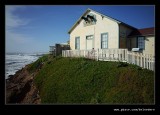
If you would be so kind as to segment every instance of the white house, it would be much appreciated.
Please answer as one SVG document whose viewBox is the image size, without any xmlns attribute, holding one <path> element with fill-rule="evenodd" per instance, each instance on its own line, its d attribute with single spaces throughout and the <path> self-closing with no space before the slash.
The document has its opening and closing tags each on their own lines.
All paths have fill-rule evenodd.
<svg viewBox="0 0 160 115">
<path fill-rule="evenodd" d="M 84 13 L 76 22 L 71 28 L 68 33 L 70 34 L 70 46 L 71 50 L 89 50 L 93 48 L 96 49 L 113 49 L 111 48 L 121 49 L 121 48 L 130 50 L 133 48 L 141 48 L 143 52 L 144 53 L 153 54 L 154 56 L 154 38 L 155 40 L 154 33 L 154 28 L 150 28 L 142 29 L 138 30 L 138 29 L 122 22 L 118 20 L 90 9 L 87 9 Z"/>
</svg>

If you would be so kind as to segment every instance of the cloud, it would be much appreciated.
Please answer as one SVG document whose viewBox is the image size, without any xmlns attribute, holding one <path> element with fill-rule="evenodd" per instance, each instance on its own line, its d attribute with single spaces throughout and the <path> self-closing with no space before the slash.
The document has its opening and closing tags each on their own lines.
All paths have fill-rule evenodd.
<svg viewBox="0 0 160 115">
<path fill-rule="evenodd" d="M 27 52 L 31 51 L 32 53 L 33 47 L 31 46 L 35 41 L 33 40 L 35 39 L 25 34 L 18 33 L 8 30 L 10 31 L 6 31 L 6 42 L 5 40 L 6 44 L 6 52 Z"/>
<path fill-rule="evenodd" d="M 5 8 L 5 45 L 6 43 L 5 51 L 8 52 L 24 52 L 22 53 L 28 52 L 32 53 L 36 51 L 38 52 L 43 46 L 44 48 L 44 42 L 42 41 L 37 41 L 37 37 L 34 37 L 35 33 L 34 31 L 35 29 L 35 25 L 34 27 L 31 23 L 37 19 L 33 16 L 34 17 L 29 17 L 33 15 L 34 14 L 29 15 L 29 13 L 33 13 L 31 11 L 31 6 L 32 8 L 32 9 L 37 8 L 43 7 L 41 6 L 33 6 L 17 5 L 19 6 L 13 5 L 6 5 Z M 27 14 L 26 16 L 24 12 L 23 14 L 23 11 L 28 13 L 28 16 L 30 16 L 26 18 Z"/>
<path fill-rule="evenodd" d="M 17 16 L 15 13 L 17 10 L 22 10 L 26 8 L 25 6 L 9 6 L 9 5 L 5 7 L 6 15 L 5 14 L 6 18 L 5 17 L 6 21 L 6 26 L 9 30 L 10 29 L 18 27 L 23 26 L 28 24 L 30 20 L 28 19 L 23 19 Z"/>
<path fill-rule="evenodd" d="M 5 18 L 6 30 L 6 34 L 5 32 L 6 36 L 5 35 L 6 39 L 6 47 L 7 51 L 12 51 L 18 47 L 19 47 L 19 49 L 23 48 L 23 46 L 32 42 L 33 40 L 34 39 L 28 36 L 29 35 L 24 34 L 24 31 L 22 31 L 22 28 L 27 28 L 31 26 L 28 26 L 30 22 L 30 19 L 22 18 L 18 15 L 17 11 L 20 10 L 25 10 L 26 8 L 26 6 L 20 6 L 12 5 L 8 5 L 6 6 L 5 7 Z"/>
<path fill-rule="evenodd" d="M 32 41 L 32 38 L 27 36 L 27 35 L 19 33 L 13 32 L 9 30 L 7 30 L 6 33 L 6 40 L 7 44 L 8 42 L 12 43 L 23 44 L 24 43 L 28 43 Z"/>
</svg>

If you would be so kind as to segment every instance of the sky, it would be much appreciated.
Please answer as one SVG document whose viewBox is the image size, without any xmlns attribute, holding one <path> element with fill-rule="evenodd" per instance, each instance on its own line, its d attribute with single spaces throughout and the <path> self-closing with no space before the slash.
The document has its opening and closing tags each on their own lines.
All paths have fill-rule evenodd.
<svg viewBox="0 0 160 115">
<path fill-rule="evenodd" d="M 6 42 L 5 48 L 6 52 L 19 52 L 28 53 L 45 52 L 49 52 L 49 46 L 52 46 L 56 44 L 54 43 L 65 43 L 69 40 L 69 36 L 68 32 L 70 29 L 83 13 L 89 8 L 103 14 L 111 17 L 118 20 L 130 25 L 136 28 L 141 29 L 139 28 L 155 27 L 155 9 L 154 5 L 6 5 L 5 8 L 5 44 Z"/>
</svg>

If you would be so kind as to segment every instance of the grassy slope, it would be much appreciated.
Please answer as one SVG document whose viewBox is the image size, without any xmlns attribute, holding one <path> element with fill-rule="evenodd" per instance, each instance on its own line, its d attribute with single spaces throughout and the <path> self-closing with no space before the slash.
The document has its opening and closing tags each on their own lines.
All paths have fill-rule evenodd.
<svg viewBox="0 0 160 115">
<path fill-rule="evenodd" d="M 44 62 L 43 68 L 39 71 L 34 80 L 36 84 L 40 91 L 40 95 L 41 97 L 42 103 L 96 103 L 118 104 L 141 104 L 148 103 L 146 104 L 154 103 L 154 72 L 149 70 L 144 69 L 140 69 L 140 68 L 134 65 L 130 65 L 125 67 L 118 67 L 119 62 L 108 62 L 88 60 L 83 58 L 63 58 L 59 57 L 55 58 L 46 55 L 34 63 L 30 65 L 29 69 L 31 72 L 35 71 L 38 66 L 40 62 Z"/>
</svg>

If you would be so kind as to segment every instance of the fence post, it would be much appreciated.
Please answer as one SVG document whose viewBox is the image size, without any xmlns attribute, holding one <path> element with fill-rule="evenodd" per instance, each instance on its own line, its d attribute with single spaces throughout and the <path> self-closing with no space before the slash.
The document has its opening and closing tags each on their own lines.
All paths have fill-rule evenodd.
<svg viewBox="0 0 160 115">
<path fill-rule="evenodd" d="M 132 64 L 135 64 L 133 63 L 134 59 L 133 56 L 134 58 L 133 51 L 131 55 L 132 59 Z"/>
<path fill-rule="evenodd" d="M 109 61 L 113 60 L 113 50 L 115 49 L 111 49 L 111 60 Z"/>
<path fill-rule="evenodd" d="M 68 57 L 68 54 L 66 49 L 65 53 L 65 57 Z"/>
<path fill-rule="evenodd" d="M 147 55 L 147 69 L 149 69 L 148 65 L 149 59 L 149 55 Z"/>
<path fill-rule="evenodd" d="M 146 53 L 146 67 L 148 70 L 148 55 Z"/>
<path fill-rule="evenodd" d="M 137 66 L 137 52 L 135 52 L 135 63 Z"/>
<path fill-rule="evenodd" d="M 142 62 L 142 60 L 143 56 L 141 52 L 140 55 L 140 66 L 143 67 Z"/>
<path fill-rule="evenodd" d="M 120 49 L 120 59 L 122 62 L 122 49 Z"/>
<path fill-rule="evenodd" d="M 99 47 L 97 50 L 97 62 L 99 59 Z"/>
<path fill-rule="evenodd" d="M 68 50 L 67 53 L 68 57 L 71 57 L 72 56 L 72 52 Z"/>
<path fill-rule="evenodd" d="M 63 57 L 67 57 L 65 55 L 66 53 L 67 52 L 63 50 Z"/>
<path fill-rule="evenodd" d="M 128 62 L 128 50 L 126 50 L 126 62 Z"/>
<path fill-rule="evenodd" d="M 101 59 L 103 59 L 103 49 L 101 49 Z"/>
<path fill-rule="evenodd" d="M 124 49 L 124 62 L 126 59 L 126 49 Z"/>
<path fill-rule="evenodd" d="M 67 57 L 67 51 L 65 51 L 65 57 Z"/>
<path fill-rule="evenodd" d="M 150 54 L 149 56 L 149 68 L 151 71 L 151 65 L 150 67 L 151 63 L 150 65 L 151 62 L 151 58 L 150 60 L 151 56 Z"/>
<path fill-rule="evenodd" d="M 112 56 L 113 54 L 112 60 L 114 60 L 115 49 L 112 50 Z"/>
<path fill-rule="evenodd" d="M 143 61 L 144 65 L 144 68 L 146 68 L 146 55 L 144 53 L 144 63 Z"/>
<path fill-rule="evenodd" d="M 127 58 L 127 49 L 125 49 L 125 59 L 124 59 L 126 62 Z"/>
<path fill-rule="evenodd" d="M 140 66 L 140 62 L 139 64 L 140 60 L 139 62 L 140 58 L 140 53 L 139 52 L 137 56 L 137 60 L 138 66 Z"/>
<path fill-rule="evenodd" d="M 124 60 L 124 49 L 122 49 L 122 63 Z"/>
<path fill-rule="evenodd" d="M 155 69 L 155 57 L 152 57 L 153 62 L 152 66 L 153 64 L 153 72 Z"/>
</svg>

